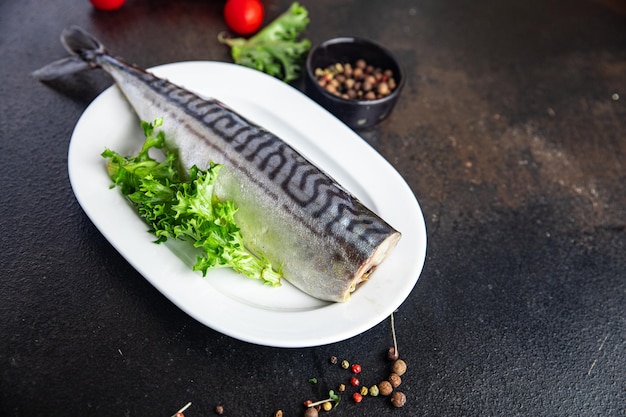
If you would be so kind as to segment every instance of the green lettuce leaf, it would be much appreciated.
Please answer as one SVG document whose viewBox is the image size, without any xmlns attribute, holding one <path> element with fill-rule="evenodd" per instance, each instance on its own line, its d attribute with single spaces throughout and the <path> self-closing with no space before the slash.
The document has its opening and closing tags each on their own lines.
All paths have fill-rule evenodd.
<svg viewBox="0 0 626 417">
<path fill-rule="evenodd" d="M 311 46 L 310 40 L 306 39 L 299 40 L 297 39 L 306 28 L 310 20 L 307 9 L 295 2 L 288 9 L 255 35 L 248 39 L 244 38 L 227 38 L 222 34 L 218 37 L 219 41 L 231 47 L 231 55 L 235 63 L 261 71 L 287 82 L 297 79 L 300 74 L 304 60 Z"/>
<path fill-rule="evenodd" d="M 107 170 L 113 184 L 133 203 L 139 214 L 151 228 L 150 230 L 157 238 L 156 242 L 161 243 L 171 239 L 190 241 L 200 251 L 193 269 L 202 272 L 204 277 L 209 270 L 224 267 L 228 267 L 250 278 L 260 280 L 271 286 L 278 286 L 281 282 L 281 273 L 274 270 L 269 260 L 261 256 L 256 256 L 246 249 L 241 231 L 234 220 L 237 209 L 233 201 L 219 201 L 213 192 L 214 185 L 222 165 L 211 163 L 208 169 L 204 170 L 194 166 L 183 176 L 177 169 L 176 154 L 167 150 L 165 143 L 165 134 L 161 131 L 155 132 L 156 128 L 162 124 L 162 119 L 157 119 L 153 123 L 141 122 L 146 139 L 139 153 L 131 157 L 125 157 L 110 149 L 105 150 L 101 155 L 109 160 Z M 152 149 L 160 149 L 164 155 L 164 160 L 158 161 L 148 153 Z"/>
</svg>

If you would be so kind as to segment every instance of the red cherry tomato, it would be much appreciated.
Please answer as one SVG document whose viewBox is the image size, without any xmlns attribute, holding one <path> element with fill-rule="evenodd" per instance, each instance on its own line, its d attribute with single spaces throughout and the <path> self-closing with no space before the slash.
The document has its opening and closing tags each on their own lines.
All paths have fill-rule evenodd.
<svg viewBox="0 0 626 417">
<path fill-rule="evenodd" d="M 264 17 L 264 7 L 260 0 L 227 0 L 224 9 L 224 19 L 231 30 L 241 35 L 249 35 L 257 31 L 262 25 Z"/>
<path fill-rule="evenodd" d="M 97 9 L 105 11 L 110 11 L 115 10 L 121 7 L 125 2 L 125 0 L 90 0 L 91 4 Z"/>
</svg>

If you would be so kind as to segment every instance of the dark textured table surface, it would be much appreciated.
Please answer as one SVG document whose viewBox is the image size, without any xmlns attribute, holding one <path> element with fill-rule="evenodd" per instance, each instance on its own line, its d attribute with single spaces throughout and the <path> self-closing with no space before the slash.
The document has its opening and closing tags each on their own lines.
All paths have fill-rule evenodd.
<svg viewBox="0 0 626 417">
<path fill-rule="evenodd" d="M 429 234 L 425 268 L 412 293 L 394 314 L 399 348 L 409 367 L 400 389 L 408 396 L 404 408 L 394 410 L 384 398 L 368 398 L 356 405 L 346 396 L 331 415 L 460 416 L 625 416 L 626 406 L 626 3 L 619 0 L 496 0 L 303 1 L 312 19 L 306 34 L 314 43 L 339 35 L 364 36 L 382 43 L 397 55 L 407 70 L 407 84 L 392 117 L 359 135 L 390 161 L 410 185 L 421 205 Z M 332 355 L 361 363 L 368 384 L 385 377 L 389 365 L 384 356 L 392 341 L 389 319 L 351 339 L 319 347 L 288 349 L 258 346 L 227 337 L 193 320 L 161 295 L 116 252 L 88 219 L 72 194 L 67 171 L 68 142 L 75 124 L 87 105 L 111 83 L 102 73 L 83 74 L 59 91 L 32 80 L 29 72 L 65 55 L 58 38 L 63 28 L 76 23 L 97 35 L 112 51 L 144 67 L 185 60 L 231 61 L 227 49 L 215 40 L 225 26 L 221 17 L 222 0 L 129 0 L 123 8 L 113 13 L 95 12 L 87 0 L 24 1 L 0 3 L 0 171 L 2 175 L 0 276 L 0 416 L 169 416 L 189 401 L 186 417 L 214 415 L 215 406 L 222 403 L 226 416 L 270 416 L 280 408 L 286 417 L 302 415 L 304 399 L 320 399 L 347 376 L 327 363 Z M 273 18 L 291 3 L 265 0 L 268 18 Z"/>
</svg>

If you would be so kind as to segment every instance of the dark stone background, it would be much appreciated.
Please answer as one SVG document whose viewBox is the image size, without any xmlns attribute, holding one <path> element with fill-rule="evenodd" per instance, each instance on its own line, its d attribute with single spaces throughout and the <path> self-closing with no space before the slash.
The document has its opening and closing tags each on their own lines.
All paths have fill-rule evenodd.
<svg viewBox="0 0 626 417">
<path fill-rule="evenodd" d="M 410 366 L 401 386 L 409 400 L 403 409 L 392 409 L 383 398 L 369 398 L 357 405 L 345 398 L 333 416 L 625 416 L 626 408 L 626 2 L 618 0 L 415 0 L 304 0 L 312 20 L 306 35 L 315 43 L 339 35 L 367 36 L 392 50 L 406 67 L 408 83 L 392 116 L 377 127 L 359 133 L 397 168 L 416 194 L 425 215 L 429 237 L 426 267 L 414 290 L 395 315 L 400 352 Z M 361 363 L 370 384 L 386 375 L 385 351 L 391 344 L 391 328 L 387 321 L 352 339 L 326 346 L 298 349 L 260 347 L 229 338 L 201 325 L 180 311 L 127 264 L 88 220 L 72 194 L 67 174 L 67 152 L 70 135 L 83 110 L 110 82 L 100 73 L 82 74 L 54 90 L 35 82 L 28 73 L 65 55 L 57 38 L 64 27 L 77 23 L 98 36 L 114 52 L 143 67 L 184 60 L 231 60 L 227 49 L 215 39 L 225 27 L 221 15 L 223 0 L 128 0 L 123 9 L 111 13 L 95 12 L 87 0 L 0 2 L 0 171 L 5 195 L 0 200 L 2 250 L 0 256 L 0 416 L 169 416 L 190 400 L 187 417 L 210 416 L 218 403 L 224 404 L 226 416 L 271 416 L 279 407 L 288 416 L 302 415 L 302 400 L 322 397 L 346 375 L 327 363 L 331 354 Z M 268 19 L 288 7 L 288 1 L 266 1 Z"/>
</svg>

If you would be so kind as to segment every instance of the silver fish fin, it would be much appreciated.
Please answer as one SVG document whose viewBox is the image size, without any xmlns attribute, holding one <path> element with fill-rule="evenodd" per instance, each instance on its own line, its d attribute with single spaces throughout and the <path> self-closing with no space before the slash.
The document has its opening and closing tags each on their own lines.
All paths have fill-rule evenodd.
<svg viewBox="0 0 626 417">
<path fill-rule="evenodd" d="M 94 53 L 97 54 L 107 53 L 104 47 L 98 40 L 81 28 L 77 26 L 71 26 L 71 27 L 64 29 L 61 35 L 61 42 L 70 53 L 79 56 L 84 59 L 89 60 Z"/>
<path fill-rule="evenodd" d="M 76 56 L 72 56 L 51 63 L 37 70 L 33 71 L 31 75 L 36 79 L 40 81 L 49 81 L 57 79 L 65 75 L 76 73 L 90 68 L 89 63 Z"/>
<path fill-rule="evenodd" d="M 95 67 L 94 56 L 106 53 L 105 49 L 101 43 L 78 26 L 71 26 L 63 31 L 61 35 L 61 41 L 65 48 L 72 56 L 54 62 L 39 69 L 33 72 L 32 76 L 40 81 L 49 81 L 57 79 L 65 75 L 71 74 Z"/>
</svg>

